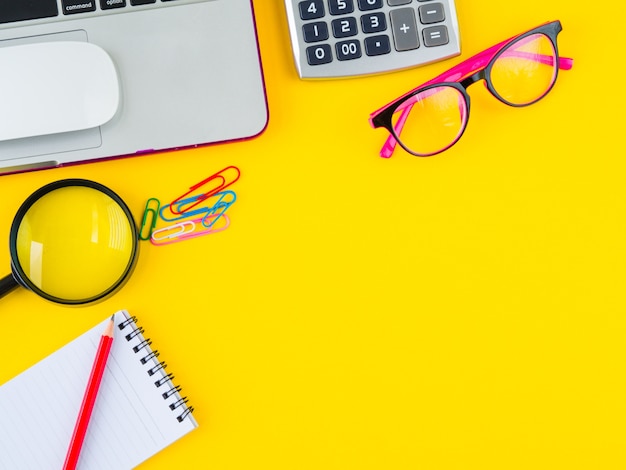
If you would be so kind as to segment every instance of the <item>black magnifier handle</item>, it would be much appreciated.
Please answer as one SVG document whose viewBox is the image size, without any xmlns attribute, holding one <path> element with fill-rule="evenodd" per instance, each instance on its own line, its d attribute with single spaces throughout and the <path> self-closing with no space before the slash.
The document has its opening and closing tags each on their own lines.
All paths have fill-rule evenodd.
<svg viewBox="0 0 626 470">
<path fill-rule="evenodd" d="M 11 273 L 0 280 L 0 298 L 9 293 L 19 285 Z"/>
</svg>

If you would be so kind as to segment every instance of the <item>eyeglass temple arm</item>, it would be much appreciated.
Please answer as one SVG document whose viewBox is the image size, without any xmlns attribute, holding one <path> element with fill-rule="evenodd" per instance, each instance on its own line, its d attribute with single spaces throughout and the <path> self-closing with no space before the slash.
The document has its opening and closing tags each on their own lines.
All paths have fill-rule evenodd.
<svg viewBox="0 0 626 470">
<path fill-rule="evenodd" d="M 391 103 L 376 111 L 370 115 L 370 124 L 374 127 L 373 121 L 374 117 L 394 103 L 413 93 L 420 88 L 433 84 L 454 81 L 458 81 L 465 77 L 486 66 L 500 49 L 514 38 L 511 38 L 495 45 L 484 51 L 464 61 L 438 76 L 406 93 Z M 394 127 L 397 134 L 401 132 L 414 102 L 407 101 L 396 110 L 403 110 L 399 118 Z M 386 140 L 380 152 L 380 156 L 384 158 L 389 158 L 393 153 L 397 144 L 395 137 L 390 134 Z M 572 68 L 573 63 L 573 59 L 564 57 L 559 57 L 558 69 L 568 70 Z M 553 63 L 553 56 L 530 54 L 528 56 L 542 63 L 552 65 Z M 521 56 L 526 55 L 521 50 L 515 53 Z"/>
</svg>

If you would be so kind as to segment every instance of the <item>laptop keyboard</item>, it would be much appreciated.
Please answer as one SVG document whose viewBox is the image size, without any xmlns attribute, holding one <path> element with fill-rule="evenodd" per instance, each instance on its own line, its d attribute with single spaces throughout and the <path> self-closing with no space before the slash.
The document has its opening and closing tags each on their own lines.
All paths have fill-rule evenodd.
<svg viewBox="0 0 626 470">
<path fill-rule="evenodd" d="M 13 1 L 3 2 L 0 6 L 0 23 L 5 23 L 50 17 L 58 15 L 58 10 L 56 0 L 40 0 L 32 2 L 24 2 L 17 0 L 11 0 Z"/>
<path fill-rule="evenodd" d="M 111 12 L 117 12 L 121 10 L 131 10 L 135 7 L 154 7 L 185 3 L 196 3 L 201 0 L 79 0 L 32 0 L 28 1 L 20 0 L 0 0 L 0 25 L 24 21 L 34 20 L 71 18 L 75 15 Z"/>
</svg>

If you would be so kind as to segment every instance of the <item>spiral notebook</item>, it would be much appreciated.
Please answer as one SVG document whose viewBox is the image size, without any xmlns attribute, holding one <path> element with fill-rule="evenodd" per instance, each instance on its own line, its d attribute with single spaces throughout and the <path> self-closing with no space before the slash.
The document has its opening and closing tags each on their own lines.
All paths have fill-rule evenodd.
<svg viewBox="0 0 626 470">
<path fill-rule="evenodd" d="M 126 311 L 119 311 L 114 316 L 115 329 L 113 343 L 78 464 L 80 470 L 101 469 L 121 470 L 133 468 L 197 427 L 197 423 L 192 414 L 193 409 L 181 394 L 181 387 L 173 383 L 173 375 L 165 370 L 166 365 L 158 359 L 159 355 L 137 320 Z M 24 470 L 61 469 L 63 464 L 101 335 L 110 317 L 0 387 L 0 470 Z"/>
</svg>

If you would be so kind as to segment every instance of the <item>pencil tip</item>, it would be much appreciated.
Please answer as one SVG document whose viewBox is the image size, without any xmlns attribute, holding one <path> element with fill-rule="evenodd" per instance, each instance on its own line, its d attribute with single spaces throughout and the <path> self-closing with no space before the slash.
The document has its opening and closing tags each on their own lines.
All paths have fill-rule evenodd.
<svg viewBox="0 0 626 470">
<path fill-rule="evenodd" d="M 111 337 L 113 337 L 114 327 L 114 314 L 106 326 L 105 330 L 103 334 L 103 335 Z"/>
</svg>

